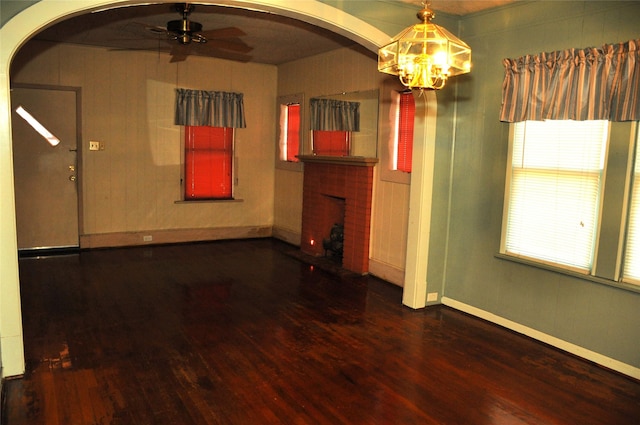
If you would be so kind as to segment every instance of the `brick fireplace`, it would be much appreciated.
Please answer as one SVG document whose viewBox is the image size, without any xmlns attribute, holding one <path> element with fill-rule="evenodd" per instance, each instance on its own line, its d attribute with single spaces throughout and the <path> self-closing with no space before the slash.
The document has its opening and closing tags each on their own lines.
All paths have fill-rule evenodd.
<svg viewBox="0 0 640 425">
<path fill-rule="evenodd" d="M 301 156 L 300 160 L 304 162 L 303 201 L 301 247 L 303 253 L 315 256 L 324 256 L 323 240 L 329 238 L 332 226 L 336 224 L 344 224 L 342 268 L 361 274 L 368 274 L 372 190 L 373 180 L 373 167 L 378 161 L 373 158 L 349 157 Z"/>
</svg>

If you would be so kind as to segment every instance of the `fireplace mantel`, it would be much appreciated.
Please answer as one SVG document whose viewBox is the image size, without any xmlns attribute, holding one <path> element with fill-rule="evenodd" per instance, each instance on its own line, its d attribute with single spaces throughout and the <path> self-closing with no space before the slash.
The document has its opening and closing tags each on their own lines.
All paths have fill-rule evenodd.
<svg viewBox="0 0 640 425">
<path fill-rule="evenodd" d="M 320 163 L 329 164 L 345 165 L 360 166 L 374 166 L 378 163 L 378 159 L 374 158 L 358 156 L 328 156 L 306 155 L 299 155 L 298 158 L 301 162 Z"/>
</svg>

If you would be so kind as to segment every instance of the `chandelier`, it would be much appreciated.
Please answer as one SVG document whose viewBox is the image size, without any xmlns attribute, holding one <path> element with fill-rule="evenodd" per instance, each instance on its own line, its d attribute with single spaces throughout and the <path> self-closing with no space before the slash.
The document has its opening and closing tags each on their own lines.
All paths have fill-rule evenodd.
<svg viewBox="0 0 640 425">
<path fill-rule="evenodd" d="M 379 49 L 378 56 L 378 71 L 398 76 L 402 84 L 412 89 L 439 89 L 443 88 L 448 77 L 470 72 L 471 64 L 471 50 L 468 45 L 445 29 L 430 22 L 436 16 L 426 5 L 416 15 L 421 22 L 403 30 L 388 44 Z"/>
</svg>

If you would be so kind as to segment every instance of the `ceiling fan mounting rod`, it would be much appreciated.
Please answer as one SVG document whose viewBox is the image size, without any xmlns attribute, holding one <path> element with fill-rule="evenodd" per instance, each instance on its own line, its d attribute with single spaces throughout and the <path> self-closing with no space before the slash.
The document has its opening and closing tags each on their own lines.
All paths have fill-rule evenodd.
<svg viewBox="0 0 640 425">
<path fill-rule="evenodd" d="M 187 18 L 195 8 L 195 6 L 191 4 L 187 3 L 185 3 L 179 4 L 179 3 L 175 5 L 175 9 L 177 12 L 182 14 L 184 20 L 188 19 Z"/>
</svg>

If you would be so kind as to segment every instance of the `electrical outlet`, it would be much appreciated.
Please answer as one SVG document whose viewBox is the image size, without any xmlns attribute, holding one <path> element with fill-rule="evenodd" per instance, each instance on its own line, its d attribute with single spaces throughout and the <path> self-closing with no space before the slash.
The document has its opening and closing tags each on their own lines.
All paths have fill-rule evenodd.
<svg viewBox="0 0 640 425">
<path fill-rule="evenodd" d="M 98 141 L 90 141 L 89 144 L 89 150 L 92 151 L 96 151 L 100 150 L 100 145 L 102 144 Z"/>
<path fill-rule="evenodd" d="M 438 294 L 437 292 L 427 293 L 427 302 L 436 302 L 438 299 Z"/>
<path fill-rule="evenodd" d="M 144 236 L 143 237 L 143 241 L 146 242 L 151 242 L 153 239 L 152 235 L 146 235 Z"/>
</svg>

